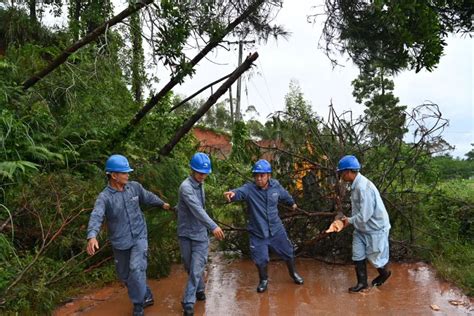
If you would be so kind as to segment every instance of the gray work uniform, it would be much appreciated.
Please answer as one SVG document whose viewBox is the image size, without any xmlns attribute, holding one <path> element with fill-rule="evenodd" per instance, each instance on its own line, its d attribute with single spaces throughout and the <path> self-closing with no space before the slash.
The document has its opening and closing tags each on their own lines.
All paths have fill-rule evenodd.
<svg viewBox="0 0 474 316">
<path fill-rule="evenodd" d="M 185 269 L 189 275 L 182 301 L 183 305 L 193 305 L 196 300 L 196 292 L 201 292 L 205 290 L 204 277 L 204 271 L 207 261 L 209 241 L 208 230 L 212 231 L 219 226 L 209 217 L 205 210 L 205 195 L 203 185 L 195 180 L 191 175 L 180 184 L 179 193 L 179 197 L 177 209 L 178 213 L 178 233 L 181 255 Z"/>
<path fill-rule="evenodd" d="M 143 204 L 162 207 L 164 203 L 158 196 L 144 189 L 142 185 L 137 182 L 131 181 L 124 186 L 124 191 L 117 191 L 109 185 L 99 194 L 89 220 L 87 235 L 87 239 L 93 238 L 97 237 L 104 219 L 106 219 L 108 238 L 112 245 L 114 255 L 116 270 L 120 280 L 124 282 L 128 289 L 128 294 L 131 301 L 135 304 L 143 304 L 146 295 L 152 295 L 146 284 L 147 254 L 148 247 L 147 236 L 147 228 L 143 212 L 140 208 L 140 204 Z"/>
</svg>

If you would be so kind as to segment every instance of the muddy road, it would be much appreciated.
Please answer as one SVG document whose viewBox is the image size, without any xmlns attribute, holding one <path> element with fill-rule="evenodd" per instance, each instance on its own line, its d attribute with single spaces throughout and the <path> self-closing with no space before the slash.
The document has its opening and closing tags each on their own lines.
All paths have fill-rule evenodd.
<svg viewBox="0 0 474 316">
<path fill-rule="evenodd" d="M 297 259 L 297 268 L 305 280 L 304 285 L 295 285 L 289 277 L 284 262 L 272 261 L 269 266 L 269 287 L 267 292 L 260 294 L 256 293 L 258 278 L 256 269 L 250 260 L 237 260 L 229 261 L 215 256 L 208 267 L 206 295 L 208 299 L 204 302 L 198 302 L 195 306 L 195 315 L 474 315 L 473 299 L 465 296 L 452 285 L 437 279 L 434 270 L 424 263 L 408 264 L 391 264 L 392 276 L 381 288 L 373 288 L 365 293 L 349 294 L 347 288 L 355 284 L 355 274 L 352 265 L 332 265 L 309 259 Z M 57 309 L 53 315 L 60 316 L 70 315 L 91 316 L 107 315 L 126 316 L 131 315 L 132 306 L 127 297 L 126 289 L 118 283 L 75 299 L 70 303 Z M 145 309 L 145 315 L 182 315 L 180 301 L 186 280 L 186 275 L 181 265 L 174 265 L 169 277 L 159 280 L 150 280 L 149 284 L 155 296 L 155 305 Z M 369 267 L 369 281 L 377 275 L 376 269 Z"/>
</svg>

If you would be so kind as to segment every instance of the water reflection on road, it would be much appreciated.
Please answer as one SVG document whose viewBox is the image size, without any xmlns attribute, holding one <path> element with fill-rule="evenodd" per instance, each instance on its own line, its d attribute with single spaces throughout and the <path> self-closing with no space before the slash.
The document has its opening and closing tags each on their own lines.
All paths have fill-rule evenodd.
<svg viewBox="0 0 474 316">
<path fill-rule="evenodd" d="M 352 265 L 331 265 L 308 259 L 297 259 L 297 267 L 300 273 L 305 279 L 305 285 L 295 285 L 288 275 L 285 264 L 280 261 L 272 261 L 269 266 L 269 287 L 267 292 L 260 294 L 255 291 L 258 280 L 256 268 L 250 260 L 226 260 L 216 255 L 210 264 L 207 279 L 207 301 L 195 304 L 195 315 L 381 315 L 474 315 L 473 301 L 450 284 L 438 280 L 432 268 L 423 263 L 391 265 L 392 277 L 382 286 L 361 294 L 349 294 L 347 288 L 355 284 L 355 275 Z M 55 316 L 69 315 L 93 316 L 98 315 L 131 315 L 132 306 L 127 297 L 126 289 L 117 284 L 92 293 L 74 301 L 56 310 Z M 182 267 L 177 265 L 172 268 L 170 276 L 160 280 L 150 280 L 149 284 L 155 296 L 155 305 L 145 309 L 145 315 L 181 315 L 180 301 L 186 280 L 186 276 Z M 376 269 L 369 267 L 369 281 L 377 275 Z M 441 310 L 435 311 L 436 305 Z"/>
</svg>

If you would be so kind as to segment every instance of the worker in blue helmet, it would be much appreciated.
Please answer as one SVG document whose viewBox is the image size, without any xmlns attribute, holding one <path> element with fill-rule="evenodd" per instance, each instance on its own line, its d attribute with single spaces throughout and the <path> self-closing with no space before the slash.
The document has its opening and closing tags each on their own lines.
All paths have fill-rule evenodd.
<svg viewBox="0 0 474 316">
<path fill-rule="evenodd" d="M 270 164 L 267 160 L 261 159 L 255 163 L 252 170 L 254 181 L 247 183 L 240 187 L 224 193 L 225 198 L 228 202 L 241 201 L 245 201 L 249 212 L 248 227 L 250 234 L 250 250 L 252 259 L 256 265 L 259 275 L 259 283 L 256 291 L 260 293 L 266 291 L 268 284 L 268 273 L 267 267 L 269 260 L 269 249 L 273 250 L 276 254 L 286 261 L 290 276 L 296 284 L 304 284 L 303 278 L 296 271 L 293 245 L 289 239 L 278 213 L 278 204 L 283 203 L 295 209 L 298 208 L 291 196 L 280 184 L 277 180 L 271 178 L 272 169 Z"/>
<path fill-rule="evenodd" d="M 179 197 L 177 209 L 178 215 L 178 234 L 181 256 L 185 269 L 188 274 L 188 278 L 182 300 L 183 314 L 188 316 L 194 314 L 194 306 L 197 300 L 202 301 L 206 300 L 205 289 L 204 274 L 205 266 L 207 262 L 209 243 L 208 231 L 211 231 L 218 240 L 222 240 L 224 236 L 222 229 L 210 218 L 205 209 L 205 200 L 204 181 L 208 175 L 212 172 L 211 162 L 207 154 L 199 152 L 194 154 L 190 162 L 191 174 L 181 184 L 179 190 Z"/>
<path fill-rule="evenodd" d="M 378 270 L 379 274 L 372 282 L 372 286 L 380 286 L 390 277 L 391 273 L 388 269 L 389 253 L 389 233 L 390 227 L 389 217 L 379 192 L 375 185 L 368 179 L 359 172 L 361 167 L 359 162 L 355 156 L 351 155 L 346 155 L 338 163 L 337 171 L 339 176 L 343 181 L 351 183 L 351 217 L 342 217 L 345 228 L 351 223 L 354 227 L 352 253 L 352 259 L 355 265 L 355 269 L 357 278 L 357 284 L 349 288 L 349 292 L 356 293 L 368 288 L 366 259 L 368 259 L 372 264 Z"/>
<path fill-rule="evenodd" d="M 151 192 L 145 190 L 139 182 L 129 181 L 129 173 L 133 171 L 126 157 L 116 154 L 109 157 L 106 162 L 105 169 L 108 180 L 108 185 L 99 195 L 95 203 L 94 208 L 90 216 L 87 232 L 87 251 L 88 255 L 94 255 L 99 246 L 97 238 L 103 222 L 106 218 L 108 237 L 111 243 L 115 261 L 116 271 L 120 279 L 127 287 L 129 297 L 134 306 L 133 311 L 134 316 L 144 315 L 144 308 L 154 303 L 153 296 L 146 282 L 147 256 L 148 245 L 147 238 L 147 228 L 144 216 L 139 204 L 144 204 L 169 209 L 170 205 Z"/>
</svg>

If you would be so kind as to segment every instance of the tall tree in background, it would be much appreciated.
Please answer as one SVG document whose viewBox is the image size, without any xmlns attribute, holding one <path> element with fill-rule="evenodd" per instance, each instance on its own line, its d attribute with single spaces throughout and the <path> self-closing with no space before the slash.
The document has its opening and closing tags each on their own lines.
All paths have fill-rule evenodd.
<svg viewBox="0 0 474 316">
<path fill-rule="evenodd" d="M 81 0 L 70 0 L 68 8 L 69 28 L 69 29 L 73 36 L 73 40 L 76 41 L 79 39 L 80 33 L 80 19 L 83 6 L 82 5 L 83 1 Z"/>
<path fill-rule="evenodd" d="M 358 103 L 366 106 L 365 112 L 369 120 L 368 124 L 368 128 L 371 133 L 375 144 L 388 143 L 392 143 L 396 140 L 402 140 L 403 136 L 406 132 L 405 123 L 405 114 L 406 106 L 402 106 L 398 105 L 399 99 L 393 95 L 394 83 L 390 78 L 389 74 L 383 67 L 369 66 L 365 66 L 361 71 L 358 77 L 352 83 L 354 88 L 353 95 Z"/>
<path fill-rule="evenodd" d="M 474 161 L 474 148 L 472 149 L 464 155 L 468 158 L 465 159 L 469 161 Z M 471 143 L 471 146 L 474 147 L 474 143 Z"/>
<path fill-rule="evenodd" d="M 89 33 L 97 27 L 102 24 L 108 19 L 110 18 L 113 12 L 113 8 L 112 4 L 110 0 L 87 0 L 82 15 L 85 21 L 86 32 Z"/>
<path fill-rule="evenodd" d="M 325 13 L 327 19 L 324 25 L 323 35 L 326 52 L 333 62 L 337 63 L 334 53 L 347 53 L 356 64 L 361 68 L 368 64 L 378 63 L 387 70 L 398 71 L 405 69 L 413 69 L 417 72 L 424 68 L 430 72 L 438 64 L 446 45 L 445 39 L 451 33 L 468 33 L 473 31 L 472 22 L 472 17 L 474 13 L 474 2 L 469 0 L 442 1 L 420 0 L 397 1 L 389 0 L 376 0 L 372 1 L 362 0 L 351 1 L 325 0 Z"/>
<path fill-rule="evenodd" d="M 311 105 L 308 101 L 304 99 L 304 95 L 300 87 L 298 81 L 292 80 L 289 85 L 289 92 L 285 96 L 285 109 L 291 117 L 299 117 L 303 119 L 309 118 L 311 111 Z"/>
<path fill-rule="evenodd" d="M 146 79 L 144 68 L 144 53 L 142 41 L 142 31 L 140 15 L 138 11 L 130 16 L 130 36 L 132 47 L 131 74 L 131 78 L 132 92 L 134 96 L 135 101 L 139 103 L 143 102 L 143 86 Z"/>
<path fill-rule="evenodd" d="M 70 0 L 68 9 L 69 15 L 69 28 L 72 33 L 75 40 L 84 35 L 90 32 L 110 18 L 113 12 L 113 7 L 110 0 Z"/>
<path fill-rule="evenodd" d="M 31 20 L 36 22 L 37 21 L 36 6 L 36 0 L 28 0 L 27 2 L 29 9 L 29 15 Z"/>
</svg>

